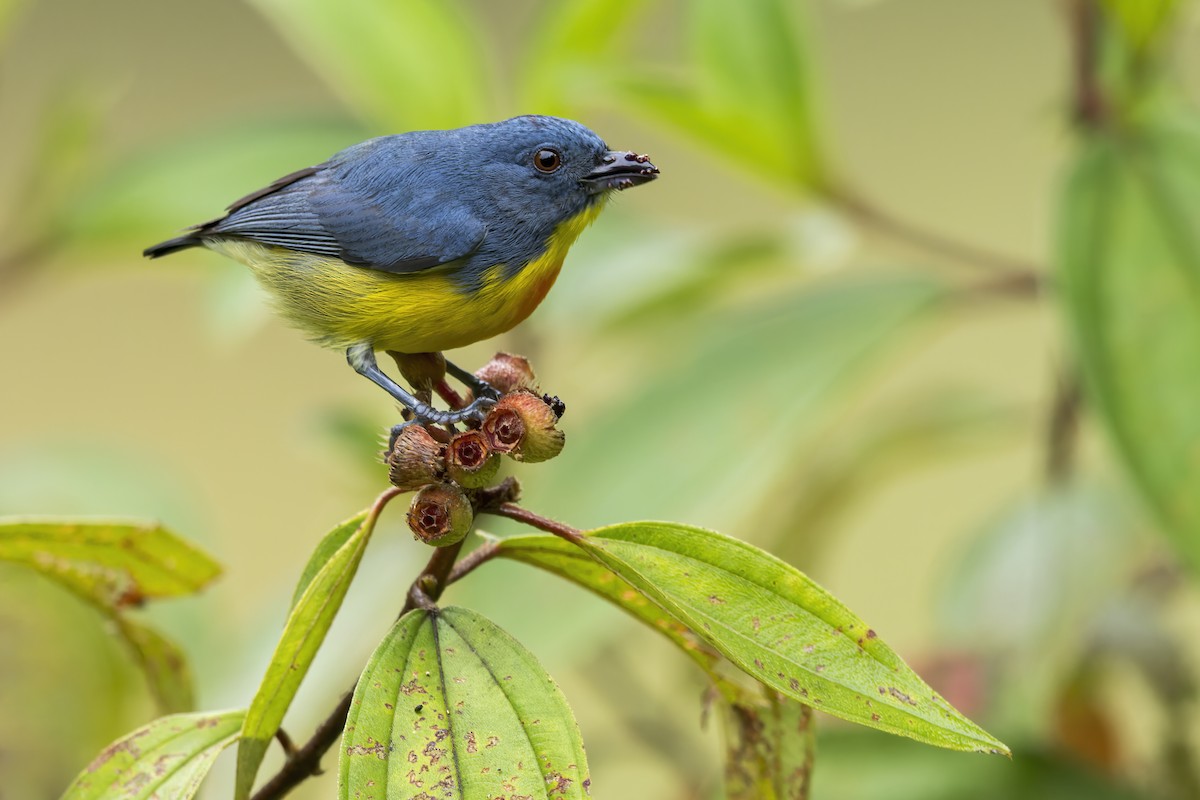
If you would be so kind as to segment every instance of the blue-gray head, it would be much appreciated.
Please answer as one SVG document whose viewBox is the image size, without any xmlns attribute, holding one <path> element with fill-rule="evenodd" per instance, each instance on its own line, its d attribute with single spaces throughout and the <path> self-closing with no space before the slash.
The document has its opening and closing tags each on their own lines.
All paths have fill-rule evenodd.
<svg viewBox="0 0 1200 800">
<path fill-rule="evenodd" d="M 340 159 L 349 162 L 363 158 L 377 164 L 380 157 L 403 170 L 419 171 L 426 180 L 438 175 L 438 184 L 425 186 L 426 191 L 464 204 L 488 218 L 499 212 L 516 215 L 526 224 L 538 227 L 556 224 L 587 208 L 611 190 L 620 190 L 653 180 L 659 172 L 646 156 L 632 152 L 611 150 L 597 134 L 574 120 L 540 115 L 526 115 L 502 121 L 450 130 L 413 132 L 376 140 L 345 151 Z"/>
</svg>

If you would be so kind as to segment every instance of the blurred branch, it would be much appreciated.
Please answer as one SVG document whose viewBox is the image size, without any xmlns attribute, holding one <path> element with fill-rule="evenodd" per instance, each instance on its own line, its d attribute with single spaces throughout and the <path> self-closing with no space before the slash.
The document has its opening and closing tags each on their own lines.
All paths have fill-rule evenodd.
<svg viewBox="0 0 1200 800">
<path fill-rule="evenodd" d="M 1045 476 L 1047 483 L 1054 485 L 1062 483 L 1069 479 L 1074 469 L 1076 444 L 1078 439 L 1079 419 L 1083 403 L 1082 388 L 1079 375 L 1072 369 L 1062 369 L 1058 373 L 1054 396 L 1049 409 L 1046 426 Z"/>
<path fill-rule="evenodd" d="M 1015 286 L 1039 286 L 1045 270 L 1036 264 L 1003 254 L 996 253 L 924 228 L 890 214 L 851 190 L 834 187 L 827 192 L 826 198 L 858 224 L 887 237 L 948 259 L 988 270 L 1001 276 L 1001 282 Z"/>
<path fill-rule="evenodd" d="M 1086 128 L 1098 128 L 1104 124 L 1108 115 L 1108 105 L 1100 84 L 1099 43 L 1101 18 L 1097 0 L 1066 0 L 1073 54 L 1072 65 L 1074 86 L 1072 106 L 1074 119 Z M 1059 369 L 1054 394 L 1048 412 L 1045 433 L 1045 477 L 1048 484 L 1055 485 L 1065 482 L 1073 471 L 1080 416 L 1083 400 L 1081 378 L 1075 369 L 1067 367 Z"/>
<path fill-rule="evenodd" d="M 1067 11 L 1073 49 L 1073 68 L 1074 88 L 1073 111 L 1075 119 L 1086 127 L 1093 128 L 1100 127 L 1108 116 L 1108 105 L 1101 87 L 1099 77 L 1099 44 L 1101 16 L 1096 0 L 1067 0 Z"/>
<path fill-rule="evenodd" d="M 41 239 L 30 243 L 11 253 L 0 255 L 0 302 L 14 295 L 14 289 L 33 275 L 37 268 L 53 251 L 53 243 L 47 239 Z"/>
<path fill-rule="evenodd" d="M 1048 285 L 1041 275 L 1033 272 L 1012 272 L 957 287 L 951 296 L 951 300 L 966 301 L 1001 299 L 1036 299 Z"/>
</svg>

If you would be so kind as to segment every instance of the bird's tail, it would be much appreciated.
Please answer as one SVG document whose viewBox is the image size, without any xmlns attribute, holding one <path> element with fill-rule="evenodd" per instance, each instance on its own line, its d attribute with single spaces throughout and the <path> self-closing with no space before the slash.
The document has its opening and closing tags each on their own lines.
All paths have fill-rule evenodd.
<svg viewBox="0 0 1200 800">
<path fill-rule="evenodd" d="M 147 248 L 143 252 L 144 256 L 152 259 L 171 254 L 177 251 L 203 245 L 202 238 L 194 234 L 188 234 L 167 240 Z"/>
</svg>

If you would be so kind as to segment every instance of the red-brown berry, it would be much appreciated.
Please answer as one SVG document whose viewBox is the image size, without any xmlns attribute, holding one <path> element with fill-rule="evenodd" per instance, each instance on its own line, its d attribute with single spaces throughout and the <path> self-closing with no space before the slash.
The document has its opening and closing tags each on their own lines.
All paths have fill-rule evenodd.
<svg viewBox="0 0 1200 800">
<path fill-rule="evenodd" d="M 532 388 L 535 384 L 535 375 L 529 361 L 522 356 L 501 352 L 497 352 L 492 359 L 475 373 L 476 377 L 484 381 L 502 394 L 525 388 Z"/>
<path fill-rule="evenodd" d="M 434 439 L 432 435 L 421 425 L 409 424 L 402 428 L 396 436 L 391 451 L 385 456 L 389 469 L 389 479 L 392 484 L 406 491 L 416 490 L 425 485 L 440 480 L 444 471 L 445 459 L 445 447 Z"/>
<path fill-rule="evenodd" d="M 460 541 L 469 533 L 473 520 L 472 506 L 463 489 L 452 483 L 438 483 L 425 486 L 413 497 L 407 516 L 407 521 L 415 536 L 426 543 L 438 547 L 451 545 Z"/>
<path fill-rule="evenodd" d="M 489 484 L 498 472 L 500 459 L 498 454 L 492 451 L 487 437 L 480 430 L 469 430 L 457 434 L 451 439 L 446 449 L 446 464 L 448 477 L 463 487 L 478 488 Z"/>
</svg>

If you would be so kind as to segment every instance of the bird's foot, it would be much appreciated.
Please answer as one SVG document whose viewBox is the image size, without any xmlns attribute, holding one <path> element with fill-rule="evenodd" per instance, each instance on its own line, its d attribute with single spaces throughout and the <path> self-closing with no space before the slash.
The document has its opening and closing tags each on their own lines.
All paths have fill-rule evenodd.
<svg viewBox="0 0 1200 800">
<path fill-rule="evenodd" d="M 413 409 L 416 421 L 427 424 L 450 425 L 460 423 L 473 423 L 481 424 L 489 412 L 497 403 L 499 396 L 495 397 L 476 397 L 470 404 L 460 409 L 442 411 L 425 404 Z"/>
</svg>

